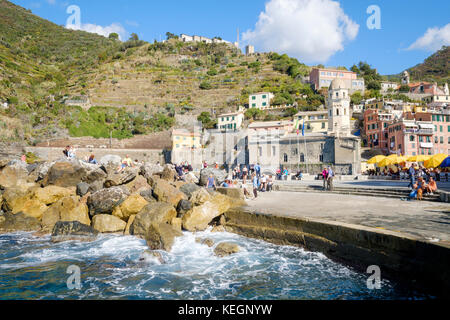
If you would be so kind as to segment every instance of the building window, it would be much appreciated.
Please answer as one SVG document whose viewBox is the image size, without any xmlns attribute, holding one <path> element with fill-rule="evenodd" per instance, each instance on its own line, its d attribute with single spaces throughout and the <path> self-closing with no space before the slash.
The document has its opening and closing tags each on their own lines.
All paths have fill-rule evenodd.
<svg viewBox="0 0 450 320">
<path fill-rule="evenodd" d="M 411 134 L 410 139 L 411 143 L 413 141 L 415 141 L 415 137 L 412 135 Z"/>
<path fill-rule="evenodd" d="M 324 161 L 324 156 L 322 155 L 319 156 L 319 161 L 322 162 Z"/>
<path fill-rule="evenodd" d="M 440 126 L 440 132 L 443 132 L 443 126 Z"/>
<path fill-rule="evenodd" d="M 258 147 L 258 153 L 261 158 L 262 156 L 262 147 Z"/>
<path fill-rule="evenodd" d="M 288 156 L 285 152 L 284 157 L 284 162 L 287 163 L 288 161 Z"/>
<path fill-rule="evenodd" d="M 252 107 L 256 107 L 256 104 L 252 104 Z"/>
<path fill-rule="evenodd" d="M 262 97 L 263 99 L 267 99 L 265 98 L 268 96 L 264 95 Z"/>
<path fill-rule="evenodd" d="M 439 137 L 435 136 L 435 141 L 436 145 L 438 142 L 438 138 Z"/>
<path fill-rule="evenodd" d="M 440 138 L 440 143 L 443 144 L 444 142 L 444 138 L 442 135 Z"/>
<path fill-rule="evenodd" d="M 325 129 L 325 124 L 326 123 L 322 122 L 322 129 Z M 449 129 L 450 130 L 450 126 Z M 449 131 L 449 132 L 450 132 L 450 131 Z"/>
<path fill-rule="evenodd" d="M 256 100 L 256 96 L 252 96 L 252 100 Z"/>
<path fill-rule="evenodd" d="M 292 155 L 294 156 L 298 155 L 298 149 L 296 148 L 294 149 L 292 149 Z"/>
<path fill-rule="evenodd" d="M 263 101 L 262 106 L 266 106 L 267 104 L 268 103 L 264 102 Z"/>
<path fill-rule="evenodd" d="M 304 163 L 305 161 L 305 157 L 303 153 L 300 155 L 300 162 Z"/>
<path fill-rule="evenodd" d="M 272 156 L 275 156 L 276 154 L 276 147 L 274 146 L 272 146 Z"/>
</svg>

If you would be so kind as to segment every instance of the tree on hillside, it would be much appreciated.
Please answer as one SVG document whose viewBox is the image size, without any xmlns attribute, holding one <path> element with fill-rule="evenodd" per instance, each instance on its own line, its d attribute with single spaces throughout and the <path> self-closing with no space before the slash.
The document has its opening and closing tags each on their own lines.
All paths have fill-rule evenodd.
<svg viewBox="0 0 450 320">
<path fill-rule="evenodd" d="M 405 84 L 403 85 L 399 88 L 399 92 L 404 93 L 408 93 L 410 90 L 409 86 Z"/>
<path fill-rule="evenodd" d="M 108 38 L 112 40 L 119 40 L 119 35 L 116 33 L 110 33 Z"/>
<path fill-rule="evenodd" d="M 176 35 L 170 32 L 166 32 L 166 36 L 167 40 L 173 39 L 177 39 L 180 38 Z"/>
<path fill-rule="evenodd" d="M 129 40 L 139 41 L 139 38 L 137 34 L 136 33 L 132 33 Z"/>
<path fill-rule="evenodd" d="M 363 99 L 363 97 L 359 91 L 357 91 L 351 95 L 351 102 L 353 105 L 357 105 L 360 104 Z"/>
<path fill-rule="evenodd" d="M 203 112 L 198 116 L 197 120 L 201 122 L 204 129 L 210 129 L 214 128 L 217 122 L 216 120 L 211 119 L 211 116 L 209 112 Z"/>
<path fill-rule="evenodd" d="M 381 86 L 380 82 L 375 80 L 372 80 L 367 83 L 367 89 L 374 90 L 381 90 Z"/>
<path fill-rule="evenodd" d="M 245 113 L 245 117 L 248 119 L 258 120 L 259 119 L 263 119 L 265 115 L 264 111 L 261 110 L 256 108 L 250 108 L 252 109 L 248 109 Z"/>
</svg>

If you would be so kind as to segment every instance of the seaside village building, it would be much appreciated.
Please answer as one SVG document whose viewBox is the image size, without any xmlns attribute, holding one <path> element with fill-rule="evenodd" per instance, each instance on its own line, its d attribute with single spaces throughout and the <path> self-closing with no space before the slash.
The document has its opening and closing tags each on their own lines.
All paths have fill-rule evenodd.
<svg viewBox="0 0 450 320">
<path fill-rule="evenodd" d="M 271 107 L 271 101 L 274 97 L 274 94 L 269 92 L 261 92 L 263 93 L 258 93 L 250 95 L 249 98 L 249 108 L 256 108 L 261 110 L 270 109 Z"/>
<path fill-rule="evenodd" d="M 300 112 L 294 117 L 294 121 L 280 121 L 254 122 L 250 123 L 247 129 L 241 129 L 241 112 L 219 115 L 218 129 L 210 130 L 202 130 L 200 123 L 191 133 L 186 129 L 173 131 L 172 163 L 189 162 L 196 168 L 201 168 L 202 162 L 206 161 L 209 165 L 217 163 L 228 171 L 235 167 L 259 163 L 262 168 L 263 172 L 275 174 L 277 169 L 287 168 L 292 173 L 301 170 L 305 173 L 316 174 L 322 171 L 324 166 L 333 165 L 337 174 L 352 175 L 359 174 L 361 169 L 360 160 L 360 138 L 351 134 L 351 114 L 349 90 L 344 82 L 338 79 L 331 83 L 327 100 L 327 109 L 314 112 Z M 271 99 L 268 92 L 250 96 L 250 100 L 262 107 L 263 99 Z M 303 120 L 305 124 L 305 135 L 302 134 Z"/>
<path fill-rule="evenodd" d="M 363 78 L 358 78 L 356 73 L 351 71 L 335 69 L 319 68 L 313 68 L 310 74 L 310 82 L 314 90 L 318 91 L 322 88 L 329 88 L 333 80 L 341 80 L 347 89 L 349 94 L 352 94 L 357 91 L 364 93 L 365 89 L 365 82 Z"/>
<path fill-rule="evenodd" d="M 242 127 L 244 120 L 244 114 L 243 110 L 239 110 L 239 111 L 232 113 L 222 114 L 218 116 L 218 126 L 217 124 L 218 129 L 223 131 L 226 130 L 240 130 Z"/>
</svg>

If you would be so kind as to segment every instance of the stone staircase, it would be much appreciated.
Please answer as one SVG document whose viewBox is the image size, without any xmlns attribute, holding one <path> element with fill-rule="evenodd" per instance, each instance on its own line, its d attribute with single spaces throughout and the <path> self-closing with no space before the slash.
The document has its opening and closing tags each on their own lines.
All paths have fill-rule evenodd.
<svg viewBox="0 0 450 320">
<path fill-rule="evenodd" d="M 377 197 L 392 198 L 396 199 L 407 198 L 410 192 L 408 188 L 400 188 L 396 189 L 390 188 L 373 188 L 363 187 L 359 188 L 343 186 L 338 186 L 334 187 L 333 191 L 327 191 L 323 190 L 322 186 L 312 185 L 304 185 L 282 184 L 275 184 L 273 188 L 274 191 L 291 192 L 305 192 L 303 193 L 312 192 L 319 192 L 337 194 L 355 195 Z M 432 195 L 423 195 L 423 201 L 441 202 L 440 192 L 437 192 Z"/>
</svg>

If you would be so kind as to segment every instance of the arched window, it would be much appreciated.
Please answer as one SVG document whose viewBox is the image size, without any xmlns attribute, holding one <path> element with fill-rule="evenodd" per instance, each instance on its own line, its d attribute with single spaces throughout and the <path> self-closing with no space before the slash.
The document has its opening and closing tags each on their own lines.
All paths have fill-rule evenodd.
<svg viewBox="0 0 450 320">
<path fill-rule="evenodd" d="M 288 161 L 288 156 L 285 152 L 284 157 L 284 162 L 287 163 Z"/>
<path fill-rule="evenodd" d="M 303 162 L 301 163 L 305 162 L 305 157 L 303 153 L 301 153 L 300 158 L 300 162 Z"/>
<path fill-rule="evenodd" d="M 336 92 L 336 97 L 339 97 L 339 92 Z"/>
<path fill-rule="evenodd" d="M 337 108 L 336 111 L 336 115 L 339 116 L 339 108 Z"/>
</svg>

